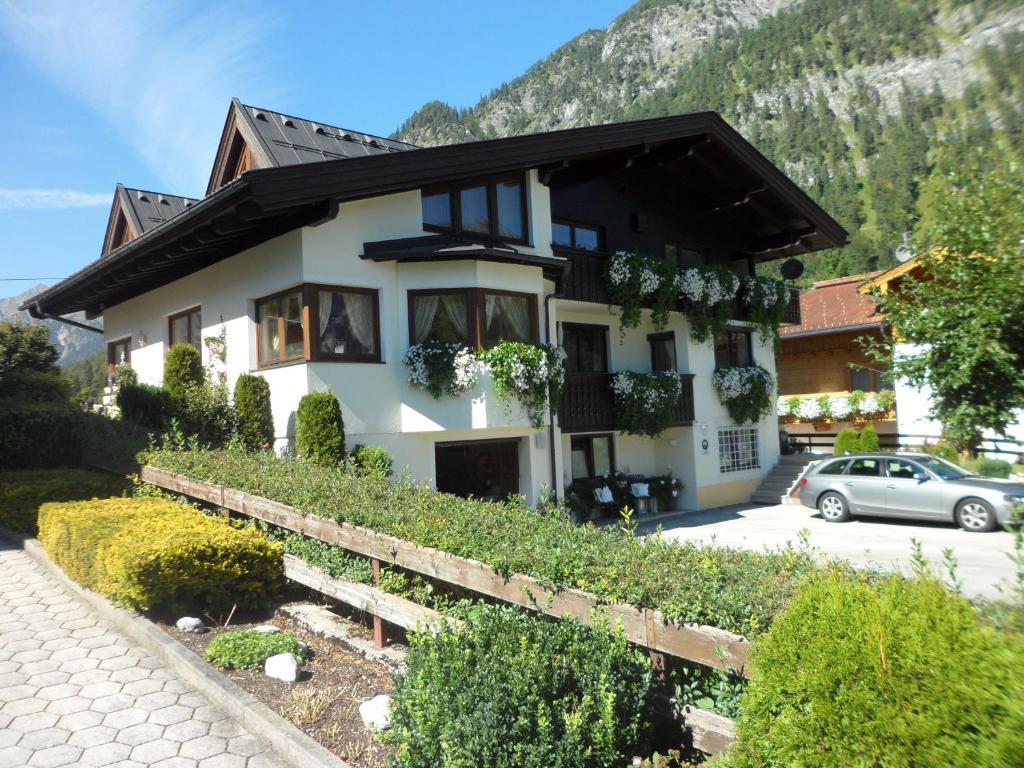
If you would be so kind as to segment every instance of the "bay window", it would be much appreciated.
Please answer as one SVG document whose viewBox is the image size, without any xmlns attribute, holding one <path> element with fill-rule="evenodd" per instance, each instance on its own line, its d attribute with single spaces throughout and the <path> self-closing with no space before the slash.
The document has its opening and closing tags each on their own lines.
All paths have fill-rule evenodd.
<svg viewBox="0 0 1024 768">
<path fill-rule="evenodd" d="M 487 239 L 523 243 L 527 242 L 527 220 L 525 182 L 521 174 L 492 180 L 480 181 L 449 187 L 424 191 L 421 195 L 421 204 L 424 228 L 428 230 L 457 233 Z"/>
<path fill-rule="evenodd" d="M 463 344 L 470 347 L 492 347 L 503 341 L 536 343 L 538 336 L 537 307 L 535 295 L 485 289 L 439 289 L 409 291 L 409 309 L 410 343 L 415 344 L 431 341 Z"/>
</svg>

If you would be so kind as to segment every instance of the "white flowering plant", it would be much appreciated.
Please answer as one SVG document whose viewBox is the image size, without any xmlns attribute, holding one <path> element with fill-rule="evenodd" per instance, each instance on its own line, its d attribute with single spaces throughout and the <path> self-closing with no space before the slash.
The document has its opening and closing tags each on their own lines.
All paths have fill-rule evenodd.
<svg viewBox="0 0 1024 768">
<path fill-rule="evenodd" d="M 718 368 L 713 372 L 712 380 L 720 400 L 726 407 L 735 424 L 755 423 L 772 411 L 772 396 L 774 389 L 774 380 L 769 371 L 758 365 L 743 367 Z"/>
<path fill-rule="evenodd" d="M 866 392 L 858 390 L 847 393 L 841 393 L 790 397 L 779 401 L 778 414 L 783 420 L 797 422 L 826 421 L 836 422 L 869 420 L 883 418 L 890 414 L 895 403 L 895 395 L 892 391 Z"/>
<path fill-rule="evenodd" d="M 564 369 L 563 358 L 555 348 L 545 344 L 537 345 L 520 342 L 501 341 L 497 346 L 480 352 L 480 358 L 486 365 L 492 375 L 497 396 L 505 403 L 506 411 L 510 411 L 512 397 L 516 398 L 527 413 L 532 427 L 539 428 L 543 426 L 545 413 L 549 405 L 552 410 L 557 408 L 564 380 Z"/>
<path fill-rule="evenodd" d="M 627 434 L 642 435 L 654 438 L 660 435 L 673 421 L 677 402 L 682 391 L 679 373 L 672 371 L 665 371 L 649 373 L 622 371 L 615 374 L 612 379 L 616 418 L 621 431 Z"/>
<path fill-rule="evenodd" d="M 743 278 L 741 291 L 742 301 L 747 317 L 765 340 L 772 339 L 777 349 L 780 343 L 778 329 L 784 317 L 789 301 L 789 288 L 781 281 L 764 277 L 748 276 Z"/>
<path fill-rule="evenodd" d="M 739 278 L 731 271 L 721 265 L 695 265 L 687 267 L 680 271 L 677 283 L 677 289 L 682 308 L 690 323 L 692 340 L 701 343 L 710 340 L 724 329 L 731 313 L 731 303 L 736 296 L 740 283 Z"/>
<path fill-rule="evenodd" d="M 410 347 L 402 358 L 409 371 L 408 381 L 411 386 L 424 389 L 436 400 L 444 395 L 459 396 L 474 388 L 478 381 L 481 366 L 472 350 L 461 344 L 436 341 L 428 341 Z"/>
<path fill-rule="evenodd" d="M 675 305 L 678 282 L 678 274 L 674 265 L 666 259 L 621 251 L 610 258 L 605 275 L 605 280 L 611 303 L 621 307 L 620 334 L 626 329 L 639 326 L 644 306 L 651 308 L 651 322 L 659 331 L 667 325 L 668 313 Z"/>
</svg>

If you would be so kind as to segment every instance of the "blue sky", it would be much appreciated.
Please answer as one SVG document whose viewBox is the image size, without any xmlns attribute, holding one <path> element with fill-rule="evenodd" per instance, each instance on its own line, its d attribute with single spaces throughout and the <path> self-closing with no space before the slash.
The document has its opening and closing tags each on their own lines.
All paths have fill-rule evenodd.
<svg viewBox="0 0 1024 768">
<path fill-rule="evenodd" d="M 0 114 L 4 139 L 0 144 L 0 296 L 18 294 L 33 284 L 7 278 L 62 278 L 98 256 L 115 183 L 177 194 L 202 195 L 230 98 L 365 132 L 387 135 L 426 100 L 437 99 L 468 107 L 499 83 L 512 78 L 585 29 L 604 27 L 631 4 L 629 0 L 443 0 L 439 2 L 249 3 L 184 2 L 0 0 Z"/>
</svg>

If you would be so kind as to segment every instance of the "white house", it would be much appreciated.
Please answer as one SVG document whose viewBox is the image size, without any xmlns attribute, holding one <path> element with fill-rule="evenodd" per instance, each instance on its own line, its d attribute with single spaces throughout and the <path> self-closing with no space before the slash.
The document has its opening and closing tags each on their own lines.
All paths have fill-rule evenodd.
<svg viewBox="0 0 1024 768">
<path fill-rule="evenodd" d="M 293 440 L 298 399 L 310 391 L 331 390 L 342 404 L 348 442 L 383 445 L 414 476 L 451 491 L 486 496 L 520 492 L 533 502 L 545 486 L 561 494 L 574 479 L 618 471 L 646 475 L 673 473 L 684 485 L 679 507 L 691 510 L 745 500 L 780 455 L 774 413 L 754 425 L 736 426 L 711 383 L 715 367 L 757 363 L 774 373 L 774 350 L 738 320 L 729 341 L 693 343 L 685 314 L 673 310 L 664 328 L 654 328 L 649 313 L 620 336 L 619 310 L 609 306 L 603 276 L 610 253 L 641 252 L 687 264 L 722 264 L 740 276 L 752 274 L 756 264 L 844 244 L 846 232 L 715 113 L 702 113 L 449 146 L 420 148 L 232 102 L 206 196 L 197 200 L 118 187 L 101 258 L 35 298 L 28 307 L 37 316 L 57 316 L 78 310 L 102 317 L 111 361 L 125 359 L 145 382 L 160 383 L 164 356 L 171 343 L 194 343 L 231 384 L 241 372 L 259 372 L 269 381 L 279 447 Z M 486 375 L 466 396 L 436 399 L 410 385 L 402 356 L 411 345 L 431 338 L 485 348 L 502 339 L 550 343 L 566 350 L 567 381 L 560 409 L 535 430 L 520 408 L 507 412 Z M 683 383 L 675 424 L 657 439 L 622 435 L 609 385 L 613 371 L 678 370 Z M 202 339 L 224 332 L 225 360 L 214 360 Z"/>
</svg>

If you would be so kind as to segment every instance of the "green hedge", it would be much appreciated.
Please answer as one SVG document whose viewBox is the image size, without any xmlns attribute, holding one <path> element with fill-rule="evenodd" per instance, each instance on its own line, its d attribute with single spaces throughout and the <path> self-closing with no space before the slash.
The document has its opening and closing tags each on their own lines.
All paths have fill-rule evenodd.
<svg viewBox="0 0 1024 768">
<path fill-rule="evenodd" d="M 891 766 L 938 768 L 1024 765 L 1024 644 L 1022 638 L 982 628 L 973 606 L 928 576 L 907 581 L 897 576 L 875 585 L 831 574 L 810 579 L 772 627 L 753 647 L 751 662 L 752 677 L 741 701 L 737 745 L 725 763 L 729 768 Z"/>
<path fill-rule="evenodd" d="M 188 344 L 178 343 L 170 347 L 164 359 L 163 386 L 173 398 L 179 399 L 187 388 L 201 385 L 205 380 L 200 351 Z"/>
<path fill-rule="evenodd" d="M 146 461 L 160 468 L 274 499 L 329 519 L 348 522 L 484 562 L 502 572 L 526 573 L 552 585 L 584 589 L 608 600 L 661 609 L 669 620 L 704 623 L 752 636 L 764 631 L 787 601 L 804 575 L 816 567 L 810 553 L 788 549 L 770 554 L 666 541 L 658 537 L 639 538 L 624 530 L 573 525 L 561 509 L 537 510 L 514 503 L 496 503 L 464 499 L 401 479 L 394 483 L 370 474 L 338 468 L 323 468 L 304 460 L 232 451 L 160 451 L 147 452 Z"/>
<path fill-rule="evenodd" d="M 452 611 L 465 624 L 459 628 L 444 626 L 438 634 L 413 634 L 405 673 L 399 678 L 391 706 L 392 728 L 384 738 L 400 746 L 394 762 L 397 768 L 434 768 L 438 766 L 487 766 L 491 768 L 592 768 L 628 765 L 631 755 L 644 752 L 651 729 L 650 711 L 652 673 L 649 658 L 629 645 L 620 631 L 610 632 L 601 627 L 586 627 L 571 619 L 546 621 L 519 609 L 477 605 Z"/>
<path fill-rule="evenodd" d="M 145 384 L 122 383 L 118 389 L 117 404 L 122 416 L 125 420 L 153 430 L 162 430 L 175 412 L 175 404 L 166 388 Z"/>
<path fill-rule="evenodd" d="M 39 508 L 43 503 L 123 496 L 130 488 L 126 479 L 109 473 L 80 469 L 56 469 L 20 470 L 0 472 L 0 524 L 16 532 L 35 536 L 38 530 L 37 521 Z"/>
<path fill-rule="evenodd" d="M 341 463 L 345 456 L 345 440 L 343 420 L 339 404 L 336 397 L 330 392 L 315 392 L 303 396 L 299 403 L 296 418 L 296 446 L 300 455 L 322 466 L 333 466 Z"/>
<path fill-rule="evenodd" d="M 0 469 L 28 469 L 76 465 L 81 457 L 82 437 L 80 414 L 68 403 L 12 403 L 0 405 Z"/>
<path fill-rule="evenodd" d="M 190 507 L 160 498 L 128 498 L 45 504 L 40 508 L 39 537 L 50 558 L 72 579 L 132 608 L 171 615 L 194 610 L 225 614 L 235 605 L 242 609 L 265 607 L 275 598 L 284 577 L 280 545 L 268 541 L 259 531 L 234 529 L 224 520 L 211 518 Z"/>
<path fill-rule="evenodd" d="M 249 450 L 256 450 L 271 448 L 274 443 L 274 428 L 269 385 L 265 378 L 259 375 L 243 373 L 238 378 L 235 384 L 233 403 L 236 415 L 238 435 Z"/>
</svg>

